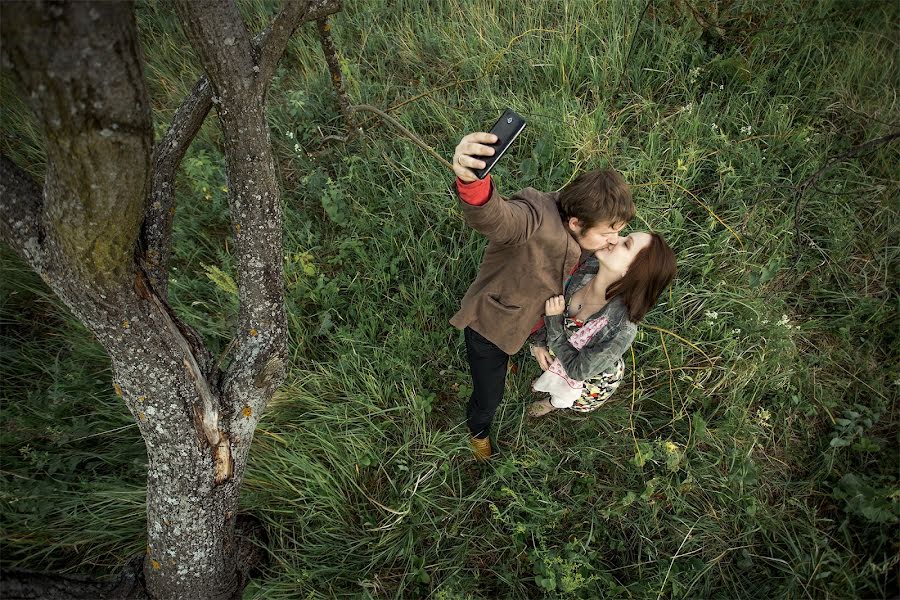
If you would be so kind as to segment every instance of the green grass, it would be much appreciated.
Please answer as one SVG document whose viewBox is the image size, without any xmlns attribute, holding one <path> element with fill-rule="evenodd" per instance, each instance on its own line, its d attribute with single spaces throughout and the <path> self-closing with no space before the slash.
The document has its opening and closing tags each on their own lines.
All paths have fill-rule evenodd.
<svg viewBox="0 0 900 600">
<path fill-rule="evenodd" d="M 536 365 L 519 355 L 495 424 L 500 456 L 487 468 L 472 465 L 462 418 L 470 384 L 460 334 L 446 323 L 476 272 L 485 240 L 468 229 L 445 192 L 451 178 L 434 159 L 366 115 L 364 137 L 348 145 L 321 145 L 322 136 L 344 131 L 314 27 L 305 26 L 292 41 L 269 94 L 270 125 L 285 202 L 285 266 L 291 361 L 288 377 L 256 431 L 241 506 L 267 523 L 271 564 L 248 588 L 247 598 L 886 598 L 898 594 L 898 251 L 898 144 L 836 164 L 807 192 L 796 221 L 797 186 L 835 156 L 898 128 L 898 4 L 891 2 L 691 2 L 704 15 L 715 15 L 725 37 L 704 31 L 684 2 L 653 2 L 639 23 L 643 2 L 348 2 L 333 24 L 352 102 L 397 108 L 392 114 L 446 157 L 464 133 L 487 128 L 506 105 L 526 116 L 530 125 L 495 171 L 499 188 L 556 190 L 584 169 L 613 165 L 632 183 L 639 213 L 631 228 L 660 230 L 679 254 L 679 278 L 642 327 L 615 401 L 587 420 L 555 415 L 536 423 L 523 418 Z M 2 248 L 1 565 L 108 574 L 143 544 L 145 455 L 137 430 L 112 388 L 108 358 L 34 274 Z M 212 114 L 186 156 L 179 178 L 170 301 L 218 353 L 228 345 L 238 300 L 212 266 L 234 277 L 220 132 Z M 138 14 L 158 136 L 200 72 L 172 14 L 157 5 L 140 4 Z M 3 151 L 39 177 L 44 169 L 39 133 L 7 77 L 3 87 Z M 260 28 L 275 10 L 270 2 L 243 2 L 247 20 Z"/>
</svg>

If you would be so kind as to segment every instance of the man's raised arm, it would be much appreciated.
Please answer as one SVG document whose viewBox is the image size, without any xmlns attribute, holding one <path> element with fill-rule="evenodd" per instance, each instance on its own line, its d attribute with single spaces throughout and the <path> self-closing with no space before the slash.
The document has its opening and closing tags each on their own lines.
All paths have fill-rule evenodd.
<svg viewBox="0 0 900 600">
<path fill-rule="evenodd" d="M 455 184 L 466 222 L 489 239 L 501 244 L 513 245 L 524 243 L 539 224 L 539 216 L 533 207 L 521 201 L 504 201 L 494 189 L 490 175 L 480 180 L 471 169 L 480 169 L 486 165 L 479 157 L 494 155 L 494 148 L 485 144 L 494 143 L 497 139 L 495 135 L 483 132 L 467 134 L 457 145 L 453 159 L 453 169 L 457 177 Z"/>
</svg>

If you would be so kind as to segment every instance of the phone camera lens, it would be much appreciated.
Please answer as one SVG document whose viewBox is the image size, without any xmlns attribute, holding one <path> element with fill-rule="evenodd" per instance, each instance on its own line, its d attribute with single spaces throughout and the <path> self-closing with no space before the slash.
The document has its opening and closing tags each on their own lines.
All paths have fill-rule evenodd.
<svg viewBox="0 0 900 600">
<path fill-rule="evenodd" d="M 514 121 L 513 120 L 510 116 L 508 119 L 507 117 L 507 123 L 510 124 Z"/>
</svg>

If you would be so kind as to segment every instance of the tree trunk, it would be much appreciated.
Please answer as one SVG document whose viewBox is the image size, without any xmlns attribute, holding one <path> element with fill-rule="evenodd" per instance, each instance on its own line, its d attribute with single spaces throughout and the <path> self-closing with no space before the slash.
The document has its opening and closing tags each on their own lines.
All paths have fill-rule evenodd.
<svg viewBox="0 0 900 600">
<path fill-rule="evenodd" d="M 339 1 L 288 2 L 269 30 L 252 41 L 234 4 L 179 2 L 177 11 L 210 79 L 199 83 L 179 112 L 151 164 L 152 130 L 131 3 L 118 2 L 7 2 L 2 5 L 3 65 L 11 67 L 44 129 L 48 162 L 43 190 L 5 156 L 0 162 L 0 237 L 22 256 L 99 340 L 112 360 L 115 392 L 122 396 L 138 425 L 148 453 L 147 508 L 147 552 L 142 565 L 147 594 L 154 598 L 227 599 L 239 597 L 247 577 L 241 568 L 235 530 L 240 487 L 255 427 L 271 395 L 284 378 L 287 328 L 283 300 L 281 207 L 265 114 L 265 90 L 289 37 L 298 24 L 338 10 Z M 216 104 L 225 139 L 231 217 L 236 235 L 240 308 L 234 358 L 226 373 L 221 372 L 198 334 L 180 320 L 165 300 L 175 168 L 212 103 Z"/>
<path fill-rule="evenodd" d="M 233 538 L 234 517 L 237 511 L 238 494 L 253 430 L 249 423 L 235 423 L 235 416 L 228 411 L 218 415 L 218 406 L 229 406 L 221 400 L 215 384 L 205 391 L 211 399 L 202 396 L 198 379 L 216 381 L 212 357 L 201 347 L 192 347 L 186 328 L 148 286 L 145 274 L 133 265 L 127 270 L 122 283 L 94 281 L 93 288 L 72 275 L 74 272 L 50 237 L 43 241 L 42 277 L 72 311 L 96 336 L 111 358 L 116 393 L 121 395 L 136 420 L 148 452 L 147 531 L 149 531 L 145 575 L 149 590 L 154 598 L 230 598 L 240 581 Z M 34 202 L 41 194 L 32 182 L 29 195 L 21 193 L 28 184 L 25 176 L 4 158 L 0 191 L 4 198 L 31 198 Z M 203 421 L 211 421 L 214 429 L 232 449 L 233 473 L 220 485 L 215 484 L 218 464 Z M 248 420 L 243 413 L 236 416 L 236 420 Z"/>
</svg>

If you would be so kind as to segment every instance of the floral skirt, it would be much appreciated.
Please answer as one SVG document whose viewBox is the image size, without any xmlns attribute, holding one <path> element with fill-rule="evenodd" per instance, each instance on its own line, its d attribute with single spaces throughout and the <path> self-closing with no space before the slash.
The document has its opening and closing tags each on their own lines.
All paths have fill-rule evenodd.
<svg viewBox="0 0 900 600">
<path fill-rule="evenodd" d="M 624 378 L 624 360 L 620 357 L 610 372 L 605 372 L 585 380 L 581 396 L 575 400 L 574 404 L 570 407 L 573 411 L 586 413 L 595 410 L 605 404 L 619 386 Z M 550 353 L 555 359 L 555 355 L 550 349 Z"/>
<path fill-rule="evenodd" d="M 606 403 L 624 379 L 624 362 L 620 357 L 611 372 L 601 374 L 584 381 L 584 389 L 581 396 L 574 403 L 571 409 L 578 412 L 591 412 Z"/>
</svg>

